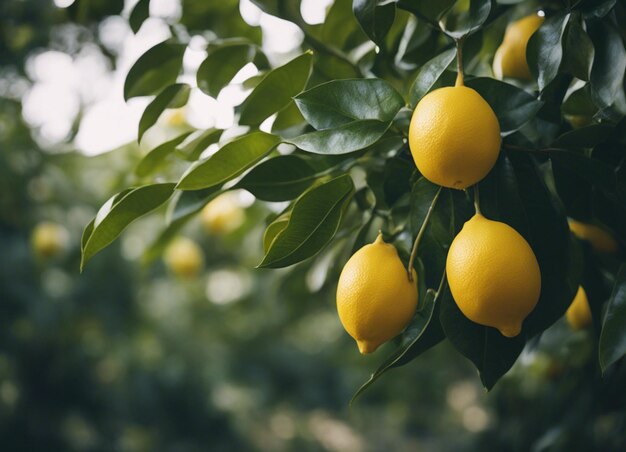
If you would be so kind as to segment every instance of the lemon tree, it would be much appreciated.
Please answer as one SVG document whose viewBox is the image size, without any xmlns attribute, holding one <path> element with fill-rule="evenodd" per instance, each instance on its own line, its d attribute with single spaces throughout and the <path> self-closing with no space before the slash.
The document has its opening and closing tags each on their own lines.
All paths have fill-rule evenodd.
<svg viewBox="0 0 626 452">
<path fill-rule="evenodd" d="M 154 148 L 141 160 L 128 190 L 113 195 L 83 232 L 83 267 L 138 217 L 157 211 L 163 216 L 163 233 L 147 252 L 152 258 L 166 250 L 184 224 L 200 216 L 210 232 L 223 227 L 210 211 L 227 191 L 245 190 L 274 209 L 266 219 L 266 233 L 256 246 L 264 251 L 259 268 L 286 268 L 284 275 L 327 261 L 326 284 L 338 284 L 337 303 L 341 320 L 365 353 L 387 341 L 393 343 L 377 353 L 388 356 L 357 395 L 390 369 L 403 366 L 446 339 L 477 367 L 482 384 L 490 390 L 517 360 L 525 347 L 535 347 L 545 331 L 562 320 L 580 288 L 586 293 L 597 365 L 608 379 L 626 352 L 626 272 L 623 256 L 626 239 L 626 126 L 624 1 L 557 2 L 468 0 L 424 1 L 334 0 L 322 24 L 310 25 L 304 20 L 298 0 L 252 0 L 260 10 L 296 25 L 303 39 L 299 51 L 287 56 L 266 55 L 260 28 L 243 22 L 236 2 L 182 2 L 181 17 L 172 24 L 173 37 L 152 47 L 134 63 L 125 81 L 125 98 L 152 96 L 140 122 L 138 139 L 169 109 L 185 107 L 192 89 L 217 97 L 243 67 L 252 62 L 259 72 L 242 83 L 248 94 L 235 109 L 235 129 L 188 130 Z M 182 62 L 194 36 L 204 36 L 206 57 L 194 74 Z M 145 0 L 130 13 L 132 27 L 137 30 L 150 13 Z"/>
</svg>

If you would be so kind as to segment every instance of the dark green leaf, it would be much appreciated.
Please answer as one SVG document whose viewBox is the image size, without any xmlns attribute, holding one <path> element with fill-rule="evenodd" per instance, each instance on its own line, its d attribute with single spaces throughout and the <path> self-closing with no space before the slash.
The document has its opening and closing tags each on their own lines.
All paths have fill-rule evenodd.
<svg viewBox="0 0 626 452">
<path fill-rule="evenodd" d="M 316 176 L 312 167 L 305 162 L 302 158 L 292 155 L 285 155 L 270 159 L 258 165 L 242 178 L 236 187 L 247 190 L 259 199 L 272 202 L 286 201 L 294 199 L 304 192 L 314 181 Z"/>
<path fill-rule="evenodd" d="M 487 19 L 491 10 L 491 0 L 469 0 L 469 9 L 467 9 L 467 1 L 457 1 L 445 14 L 440 21 L 441 27 L 448 35 L 458 39 L 468 35 L 476 31 Z"/>
<path fill-rule="evenodd" d="M 221 129 L 210 128 L 203 131 L 197 131 L 187 136 L 185 140 L 177 144 L 175 150 L 180 157 L 188 161 L 196 161 L 207 148 L 211 145 L 218 142 L 223 132 Z"/>
<path fill-rule="evenodd" d="M 611 296 L 609 300 L 601 331 L 599 347 L 599 355 L 600 363 L 603 373 L 611 365 L 626 354 L 626 312 L 626 264 L 622 264 L 616 278 Z"/>
<path fill-rule="evenodd" d="M 423 65 L 410 89 L 410 99 L 411 105 L 415 106 L 419 101 L 424 96 L 430 91 L 449 65 L 450 65 L 456 56 L 456 48 L 451 48 L 438 55 Z"/>
<path fill-rule="evenodd" d="M 305 151 L 318 154 L 330 154 L 335 155 L 348 153 L 363 149 L 377 142 L 384 134 L 391 124 L 373 120 L 359 120 L 331 129 L 316 131 L 285 140 Z"/>
<path fill-rule="evenodd" d="M 242 67 L 253 59 L 255 54 L 255 47 L 248 43 L 239 41 L 228 42 L 221 46 L 210 50 L 206 58 L 199 66 L 196 76 L 198 87 L 204 92 L 210 96 L 217 97 L 222 88 L 228 84 Z"/>
<path fill-rule="evenodd" d="M 182 83 L 176 83 L 165 88 L 145 109 L 139 122 L 138 135 L 138 142 L 140 142 L 145 132 L 156 123 L 158 119 L 164 110 L 172 108 L 179 108 L 185 105 L 188 100 L 190 92 L 190 86 Z"/>
<path fill-rule="evenodd" d="M 279 144 L 280 140 L 277 136 L 261 132 L 255 132 L 229 142 L 209 158 L 191 167 L 182 177 L 176 189 L 185 190 L 198 190 L 220 185 L 232 179 L 237 176 L 260 160 Z"/>
<path fill-rule="evenodd" d="M 165 159 L 165 158 L 173 153 L 177 145 L 184 141 L 192 132 L 187 132 L 156 147 L 146 154 L 139 163 L 135 171 L 136 175 L 140 177 L 144 177 L 154 172 L 158 169 Z"/>
<path fill-rule="evenodd" d="M 100 209 L 94 221 L 92 231 L 85 243 L 82 251 L 81 270 L 94 255 L 114 241 L 125 228 L 135 220 L 160 206 L 171 197 L 175 184 L 164 183 L 144 186 L 130 190 L 120 199 L 113 198 Z"/>
<path fill-rule="evenodd" d="M 167 86 L 175 83 L 182 66 L 182 61 L 186 46 L 181 44 L 168 41 L 164 41 L 152 47 L 146 52 L 134 63 L 125 79 L 124 90 L 124 99 L 127 100 L 133 97 L 141 96 L 154 95 L 161 91 Z"/>
<path fill-rule="evenodd" d="M 537 78 L 538 87 L 542 91 L 556 76 L 560 67 L 563 54 L 563 45 L 562 40 L 564 31 L 570 17 L 569 13 L 564 11 L 547 18 L 539 29 L 533 34 L 528 43 L 527 50 L 527 58 L 529 67 L 531 71 Z"/>
<path fill-rule="evenodd" d="M 326 183 L 313 188 L 303 194 L 294 204 L 287 226 L 275 236 L 268 251 L 259 266 L 275 268 L 288 266 L 304 260 L 316 254 L 328 244 L 338 229 L 341 219 L 344 206 L 354 191 L 354 185 L 349 175 L 342 175 Z"/>
<path fill-rule="evenodd" d="M 312 52 L 306 52 L 282 66 L 271 71 L 265 76 L 248 97 L 241 105 L 240 124 L 245 125 L 257 125 L 274 113 L 278 112 L 290 102 L 292 98 L 303 90 L 310 75 L 312 62 Z"/>
<path fill-rule="evenodd" d="M 416 15 L 420 19 L 422 19 L 436 26 L 436 22 L 440 19 L 443 14 L 453 6 L 456 0 L 439 0 L 435 1 L 431 0 L 399 0 L 397 3 L 398 8 L 404 9 Z"/>
<path fill-rule="evenodd" d="M 363 30 L 371 40 L 380 46 L 383 45 L 384 39 L 394 22 L 396 8 L 394 2 L 387 2 L 379 0 L 353 0 L 353 12 Z"/>
<path fill-rule="evenodd" d="M 335 80 L 319 85 L 296 96 L 295 101 L 307 122 L 319 130 L 327 129 L 350 123 L 357 120 L 364 120 L 373 119 L 385 122 L 390 122 L 404 105 L 404 101 L 394 88 L 382 79 L 354 79 L 350 80 Z"/>
<path fill-rule="evenodd" d="M 593 25 L 589 30 L 593 42 L 595 47 L 595 57 L 590 78 L 591 92 L 592 98 L 598 107 L 602 108 L 606 108 L 614 103 L 618 92 L 622 87 L 626 65 L 626 51 L 624 48 L 624 44 L 618 30 L 609 21 L 604 21 Z"/>
<path fill-rule="evenodd" d="M 613 127 L 605 124 L 594 124 L 587 126 L 572 130 L 561 135 L 552 143 L 552 147 L 565 148 L 592 148 L 599 144 L 608 140 Z"/>
<path fill-rule="evenodd" d="M 130 15 L 129 20 L 129 24 L 133 32 L 133 33 L 137 33 L 141 27 L 143 23 L 149 16 L 150 0 L 139 0 L 133 9 Z"/>
<path fill-rule="evenodd" d="M 578 20 L 571 20 L 567 29 L 564 44 L 564 54 L 563 59 L 564 69 L 568 71 L 573 75 L 578 78 L 585 81 L 589 80 L 595 53 L 593 44 L 587 33 L 583 28 Z"/>
<path fill-rule="evenodd" d="M 289 220 L 289 211 L 287 214 L 279 216 L 278 218 L 268 225 L 264 233 L 263 238 L 263 245 L 264 253 L 268 252 L 274 240 L 279 233 L 287 227 Z"/>
<path fill-rule="evenodd" d="M 511 132 L 518 129 L 534 117 L 542 106 L 543 102 L 539 101 L 534 97 L 523 90 L 507 83 L 490 78 L 481 78 L 466 80 L 466 85 L 478 91 L 483 98 L 488 102 L 498 118 L 502 132 Z"/>
</svg>

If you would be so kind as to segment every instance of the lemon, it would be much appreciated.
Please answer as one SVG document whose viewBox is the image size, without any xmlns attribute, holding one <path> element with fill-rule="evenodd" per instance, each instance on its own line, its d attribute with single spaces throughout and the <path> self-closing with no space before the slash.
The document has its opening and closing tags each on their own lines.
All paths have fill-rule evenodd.
<svg viewBox="0 0 626 452">
<path fill-rule="evenodd" d="M 507 77 L 530 80 L 532 77 L 526 59 L 526 50 L 528 42 L 533 33 L 540 27 L 543 22 L 543 17 L 533 14 L 511 23 L 506 29 L 503 41 L 494 54 L 493 67 L 494 75 L 499 79 Z"/>
<path fill-rule="evenodd" d="M 49 222 L 43 222 L 36 225 L 32 233 L 31 240 L 32 247 L 36 255 L 45 258 L 50 258 L 58 255 L 66 249 L 69 239 L 67 230 L 61 225 Z"/>
<path fill-rule="evenodd" d="M 520 333 L 523 321 L 534 308 L 539 298 L 541 287 L 541 276 L 539 266 L 534 253 L 528 243 L 516 230 L 504 223 L 490 220 L 478 213 L 463 225 L 463 227 L 450 246 L 446 264 L 447 278 L 452 295 L 459 308 L 467 318 L 479 324 L 496 328 L 506 337 L 514 337 Z"/>
<path fill-rule="evenodd" d="M 571 124 L 572 128 L 576 129 L 584 127 L 590 125 L 593 121 L 593 117 L 590 115 L 564 115 L 565 119 Z"/>
<path fill-rule="evenodd" d="M 463 189 L 476 183 L 483 179 L 493 167 L 498 157 L 500 149 L 500 127 L 495 114 L 487 102 L 474 90 L 466 86 L 458 85 L 453 87 L 446 87 L 435 90 L 425 96 L 418 104 L 412 116 L 409 131 L 409 145 L 415 164 L 424 177 L 436 184 L 451 188 Z"/>
<path fill-rule="evenodd" d="M 381 233 L 374 242 L 361 248 L 348 260 L 340 275 L 337 291 L 337 307 L 340 319 L 345 329 L 356 341 L 361 354 L 372 353 L 383 343 L 398 335 L 412 319 L 416 309 L 418 298 L 416 273 L 413 269 L 413 281 L 409 280 L 407 271 L 399 257 L 394 246 L 384 242 Z"/>
<path fill-rule="evenodd" d="M 618 252 L 620 246 L 611 234 L 597 226 L 576 221 L 572 219 L 568 219 L 570 230 L 580 239 L 588 241 L 595 250 L 601 252 L 613 254 Z"/>
<path fill-rule="evenodd" d="M 163 258 L 166 265 L 175 275 L 185 278 L 190 278 L 196 276 L 202 268 L 204 263 L 204 259 L 202 251 L 198 245 L 193 241 L 187 238 L 179 237 L 172 242 L 167 248 L 164 253 Z"/>
<path fill-rule="evenodd" d="M 245 219 L 245 215 L 244 211 L 238 203 L 234 193 L 225 193 L 210 201 L 203 209 L 200 216 L 202 225 L 207 232 L 216 234 L 229 233 L 241 226 Z"/>
<path fill-rule="evenodd" d="M 582 329 L 590 325 L 592 321 L 592 317 L 589 305 L 587 295 L 583 287 L 579 286 L 578 290 L 571 304 L 566 312 L 566 317 L 567 321 L 572 328 L 577 330 Z"/>
</svg>

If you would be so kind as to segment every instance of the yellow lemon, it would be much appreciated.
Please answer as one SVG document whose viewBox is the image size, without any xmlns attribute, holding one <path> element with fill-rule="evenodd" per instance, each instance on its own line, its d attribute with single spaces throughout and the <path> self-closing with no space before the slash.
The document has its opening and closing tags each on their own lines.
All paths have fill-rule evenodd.
<svg viewBox="0 0 626 452">
<path fill-rule="evenodd" d="M 566 317 L 567 321 L 572 328 L 577 330 L 582 329 L 590 325 L 592 321 L 592 317 L 586 293 L 583 287 L 579 286 L 578 290 L 571 304 L 566 312 Z"/>
<path fill-rule="evenodd" d="M 68 231 L 61 225 L 49 222 L 43 222 L 36 225 L 32 233 L 31 242 L 35 254 L 44 258 L 50 258 L 58 255 L 66 249 L 68 242 Z"/>
<path fill-rule="evenodd" d="M 596 251 L 613 254 L 618 252 L 619 249 L 619 245 L 612 235 L 599 227 L 594 225 L 582 223 L 572 219 L 569 219 L 569 226 L 571 231 L 579 238 L 583 240 L 589 241 L 591 245 Z"/>
<path fill-rule="evenodd" d="M 533 14 L 511 23 L 506 29 L 503 41 L 495 53 L 493 63 L 493 69 L 495 77 L 499 79 L 507 77 L 530 80 L 532 77 L 526 59 L 526 50 L 529 39 L 533 34 L 541 25 L 544 19 L 536 14 Z"/>
<path fill-rule="evenodd" d="M 179 237 L 172 242 L 167 248 L 164 253 L 163 258 L 166 265 L 175 275 L 185 278 L 190 278 L 196 276 L 200 271 L 204 264 L 204 257 L 201 249 L 195 242 L 187 238 Z"/>
<path fill-rule="evenodd" d="M 413 281 L 409 280 L 408 274 L 393 245 L 384 242 L 380 233 L 374 243 L 363 246 L 348 260 L 340 275 L 337 291 L 337 307 L 340 319 L 345 329 L 357 342 L 361 354 L 372 353 L 383 343 L 398 335 L 412 319 L 416 309 L 418 298 L 416 273 L 413 269 Z"/>
<path fill-rule="evenodd" d="M 202 225 L 207 232 L 218 234 L 231 232 L 241 226 L 245 219 L 245 212 L 236 200 L 236 195 L 232 193 L 226 193 L 210 201 L 203 209 L 200 216 Z"/>
<path fill-rule="evenodd" d="M 533 251 L 527 242 L 516 230 L 504 223 L 490 220 L 477 213 L 463 227 L 450 246 L 446 264 L 447 278 L 452 295 L 462 313 L 469 319 L 479 324 L 496 328 L 506 337 L 514 337 L 520 333 L 523 321 L 534 308 L 539 298 L 541 289 L 541 277 L 539 265 Z"/>
<path fill-rule="evenodd" d="M 591 124 L 593 121 L 592 115 L 565 115 L 565 119 L 571 124 L 572 128 L 576 129 L 584 127 Z"/>
<path fill-rule="evenodd" d="M 499 124 L 495 114 L 487 102 L 474 89 L 462 86 L 440 88 L 426 95 L 418 104 L 412 116 L 409 131 L 409 145 L 415 164 L 424 177 L 436 184 L 451 188 L 463 189 L 476 183 L 483 179 L 493 167 L 499 155 L 501 141 Z"/>
</svg>

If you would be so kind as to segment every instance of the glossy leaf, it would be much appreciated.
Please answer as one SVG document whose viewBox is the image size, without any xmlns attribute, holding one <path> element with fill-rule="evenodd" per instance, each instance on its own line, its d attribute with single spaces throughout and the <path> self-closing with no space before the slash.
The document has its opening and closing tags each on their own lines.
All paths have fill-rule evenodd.
<svg viewBox="0 0 626 452">
<path fill-rule="evenodd" d="M 599 347 L 599 357 L 601 366 L 603 373 L 610 366 L 626 354 L 626 330 L 623 325 L 626 325 L 626 264 L 622 264 L 616 278 L 611 296 L 609 300 L 601 331 Z"/>
<path fill-rule="evenodd" d="M 211 145 L 218 142 L 223 132 L 221 129 L 209 128 L 210 129 L 196 131 L 186 137 L 185 140 L 177 144 L 175 150 L 177 155 L 186 160 L 191 161 L 196 161 L 207 148 Z"/>
<path fill-rule="evenodd" d="M 592 148 L 599 144 L 608 140 L 613 127 L 605 124 L 595 124 L 583 127 L 569 131 L 561 135 L 552 143 L 552 147 L 565 148 Z"/>
<path fill-rule="evenodd" d="M 174 108 L 179 108 L 183 106 L 187 103 L 190 93 L 190 86 L 186 84 L 178 83 L 166 87 L 145 109 L 139 122 L 138 137 L 138 142 L 140 142 L 145 132 L 156 123 L 161 114 L 167 109 Z"/>
<path fill-rule="evenodd" d="M 465 9 L 468 2 L 456 2 L 446 13 L 440 20 L 440 24 L 443 30 L 451 37 L 458 39 L 468 35 L 476 31 L 488 18 L 491 10 L 491 0 L 469 0 L 469 10 Z"/>
<path fill-rule="evenodd" d="M 84 239 L 84 246 L 82 251 L 81 270 L 93 256 L 114 241 L 127 226 L 138 218 L 148 213 L 163 204 L 171 197 L 175 184 L 165 183 L 143 186 L 130 190 L 122 197 L 104 205 L 97 214 L 89 237 Z"/>
<path fill-rule="evenodd" d="M 242 178 L 236 187 L 246 189 L 258 199 L 273 202 L 286 201 L 294 199 L 304 192 L 314 181 L 316 177 L 314 169 L 302 158 L 292 155 L 285 155 L 270 159 L 258 165 Z"/>
<path fill-rule="evenodd" d="M 255 47 L 249 43 L 239 41 L 230 42 L 209 51 L 208 55 L 198 68 L 196 76 L 198 87 L 204 92 L 210 96 L 217 97 L 222 88 L 228 84 L 242 67 L 253 59 L 255 54 Z"/>
<path fill-rule="evenodd" d="M 261 132 L 255 132 L 229 142 L 209 158 L 191 167 L 182 177 L 177 186 L 179 190 L 198 190 L 220 185 L 239 175 L 248 168 L 260 160 L 279 144 L 280 140 L 277 136 Z"/>
<path fill-rule="evenodd" d="M 576 77 L 582 80 L 589 80 L 595 53 L 593 44 L 590 38 L 578 20 L 570 20 L 566 33 L 564 44 L 564 54 L 563 58 L 564 68 Z"/>
<path fill-rule="evenodd" d="M 263 238 L 263 246 L 264 254 L 268 252 L 274 240 L 279 233 L 286 228 L 289 222 L 289 212 L 285 215 L 281 215 L 275 220 L 269 224 L 264 233 Z"/>
<path fill-rule="evenodd" d="M 518 129 L 534 117 L 542 107 L 543 103 L 523 90 L 507 83 L 490 78 L 484 77 L 466 80 L 466 85 L 478 91 L 482 97 L 486 100 L 494 111 L 500 124 L 501 132 L 512 132 Z"/>
<path fill-rule="evenodd" d="M 129 17 L 129 24 L 134 34 L 136 34 L 139 30 L 144 21 L 149 17 L 150 0 L 139 0 L 134 7 Z"/>
<path fill-rule="evenodd" d="M 184 141 L 192 132 L 187 132 L 171 140 L 165 142 L 153 149 L 144 156 L 136 168 L 135 172 L 137 176 L 144 177 L 157 171 L 166 158 L 173 153 L 177 145 Z"/>
<path fill-rule="evenodd" d="M 183 56 L 186 46 L 181 44 L 168 41 L 164 41 L 152 47 L 146 52 L 134 63 L 125 79 L 124 90 L 124 99 L 127 100 L 134 97 L 140 96 L 155 95 L 169 85 L 175 83 L 181 69 Z"/>
<path fill-rule="evenodd" d="M 386 2 L 378 0 L 353 0 L 353 12 L 363 30 L 371 40 L 380 46 L 384 44 L 384 39 L 392 26 L 394 21 L 396 8 L 394 2 Z"/>
<path fill-rule="evenodd" d="M 350 123 L 357 120 L 375 119 L 384 122 L 390 122 L 404 105 L 404 100 L 390 84 L 381 79 L 354 79 L 350 80 L 335 80 L 317 86 L 302 93 L 295 97 L 295 101 L 305 119 L 317 130 L 327 129 Z"/>
<path fill-rule="evenodd" d="M 224 191 L 218 185 L 210 188 L 200 190 L 180 191 L 175 192 L 166 212 L 166 221 L 168 226 L 188 218 L 199 211 L 211 200 L 216 197 Z"/>
<path fill-rule="evenodd" d="M 377 142 L 384 134 L 390 126 L 390 123 L 381 122 L 376 120 L 359 120 L 331 129 L 312 132 L 289 139 L 284 140 L 290 143 L 305 151 L 317 154 L 328 154 L 335 155 L 348 153 L 363 149 Z"/>
<path fill-rule="evenodd" d="M 254 89 L 242 104 L 239 123 L 243 125 L 257 125 L 271 115 L 277 112 L 287 105 L 293 97 L 300 93 L 305 87 L 311 71 L 312 59 L 312 53 L 308 52 L 295 58 L 284 65 L 269 72 Z"/>
<path fill-rule="evenodd" d="M 532 73 L 537 77 L 537 81 L 540 91 L 543 91 L 546 86 L 555 79 L 561 65 L 563 54 L 563 44 L 562 40 L 565 28 L 571 15 L 565 12 L 562 12 L 547 18 L 539 29 L 533 34 L 528 43 L 527 50 L 527 58 L 529 67 Z"/>
<path fill-rule="evenodd" d="M 415 106 L 419 101 L 424 96 L 430 91 L 449 65 L 455 60 L 457 51 L 456 48 L 451 48 L 443 52 L 425 63 L 419 71 L 415 80 L 410 89 L 410 97 L 411 105 Z"/>
<path fill-rule="evenodd" d="M 313 256 L 323 249 L 333 237 L 337 231 L 341 220 L 343 207 L 354 191 L 354 185 L 349 175 L 342 175 L 326 183 L 313 188 L 303 194 L 294 204 L 287 226 L 277 234 L 259 267 L 269 267 L 274 268 L 290 266 Z"/>
<path fill-rule="evenodd" d="M 590 32 L 595 48 L 595 57 L 590 78 L 591 92 L 592 98 L 599 108 L 604 108 L 613 104 L 617 95 L 619 89 L 623 89 L 624 74 L 626 70 L 626 51 L 621 36 L 611 23 L 603 22 L 590 27 Z"/>
</svg>

